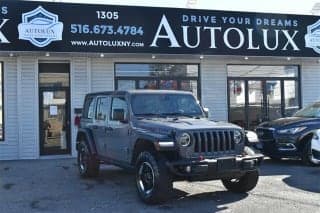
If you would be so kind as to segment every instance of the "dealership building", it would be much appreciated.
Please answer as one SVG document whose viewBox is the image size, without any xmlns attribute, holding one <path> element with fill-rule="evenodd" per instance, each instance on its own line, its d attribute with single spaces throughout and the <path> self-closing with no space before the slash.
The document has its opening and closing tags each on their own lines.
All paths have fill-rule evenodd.
<svg viewBox="0 0 320 213">
<path fill-rule="evenodd" d="M 0 70 L 1 74 L 0 123 L 0 160 L 13 159 L 32 159 L 76 156 L 76 143 L 77 125 L 86 93 L 102 91 L 136 89 L 162 89 L 191 91 L 198 99 L 203 106 L 210 109 L 210 119 L 235 123 L 247 129 L 253 130 L 261 122 L 291 115 L 299 109 L 319 99 L 320 93 L 320 16 L 295 15 L 241 12 L 147 7 L 75 4 L 65 3 L 17 1 L 0 1 Z M 94 110 L 88 116 L 95 118 Z"/>
</svg>

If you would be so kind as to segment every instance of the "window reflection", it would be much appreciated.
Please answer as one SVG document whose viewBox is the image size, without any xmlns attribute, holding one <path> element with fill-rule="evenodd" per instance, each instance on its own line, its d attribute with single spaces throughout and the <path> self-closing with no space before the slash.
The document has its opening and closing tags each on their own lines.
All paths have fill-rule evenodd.
<svg viewBox="0 0 320 213">
<path fill-rule="evenodd" d="M 200 95 L 198 91 L 199 73 L 199 64 L 136 64 L 127 63 L 123 64 L 115 64 L 115 72 L 116 90 L 143 89 L 153 89 L 176 90 L 181 90 L 188 91 L 192 92 L 198 99 Z"/>
<path fill-rule="evenodd" d="M 39 73 L 39 86 L 42 87 L 65 87 L 69 86 L 69 73 Z"/>
<path fill-rule="evenodd" d="M 230 107 L 230 112 L 229 118 L 230 116 L 230 122 L 238 125 L 245 128 L 245 82 L 242 80 L 229 80 L 229 91 L 230 97 L 229 95 Z"/>
<path fill-rule="evenodd" d="M 146 77 L 149 76 L 194 76 L 194 77 L 198 76 L 198 65 L 180 64 L 116 64 L 115 68 L 116 70 L 116 76 L 134 76 L 132 77 L 142 76 Z"/>
<path fill-rule="evenodd" d="M 158 89 L 156 80 L 139 80 L 139 85 L 138 89 Z"/>
<path fill-rule="evenodd" d="M 299 110 L 299 89 L 297 81 L 291 80 L 285 80 L 284 83 L 285 95 L 284 93 L 285 99 L 285 116 L 290 116 L 294 114 L 295 112 Z"/>
<path fill-rule="evenodd" d="M 193 80 L 183 80 L 182 79 L 181 84 L 180 86 L 181 90 L 193 92 L 191 93 L 196 94 L 198 93 L 197 90 L 197 81 Z"/>
<path fill-rule="evenodd" d="M 283 66 L 271 66 L 251 65 L 228 65 L 228 77 L 298 77 L 298 66 L 291 65 Z"/>
<path fill-rule="evenodd" d="M 178 89 L 178 85 L 176 80 L 160 80 L 160 84 L 159 87 L 160 89 L 169 90 L 176 90 Z"/>
<path fill-rule="evenodd" d="M 118 90 L 128 90 L 135 89 L 135 81 L 131 80 L 118 80 Z"/>
</svg>

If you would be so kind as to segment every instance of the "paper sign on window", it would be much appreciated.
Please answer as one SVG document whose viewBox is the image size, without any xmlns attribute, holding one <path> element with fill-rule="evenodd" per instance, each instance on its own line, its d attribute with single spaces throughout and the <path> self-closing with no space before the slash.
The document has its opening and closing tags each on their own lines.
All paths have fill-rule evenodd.
<svg viewBox="0 0 320 213">
<path fill-rule="evenodd" d="M 58 114 L 58 110 L 56 105 L 50 105 L 50 116 L 56 116 Z"/>
</svg>

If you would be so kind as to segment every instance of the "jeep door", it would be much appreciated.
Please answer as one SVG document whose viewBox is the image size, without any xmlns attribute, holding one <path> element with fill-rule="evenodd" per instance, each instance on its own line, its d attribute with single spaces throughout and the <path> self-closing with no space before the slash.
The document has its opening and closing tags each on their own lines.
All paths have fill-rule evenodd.
<svg viewBox="0 0 320 213">
<path fill-rule="evenodd" d="M 128 115 L 128 105 L 124 96 L 115 96 L 112 98 L 110 114 L 108 125 L 107 142 L 108 143 L 107 148 L 107 155 L 116 161 L 120 161 L 124 162 L 129 160 L 129 148 L 130 138 L 128 134 L 129 130 Z"/>
<path fill-rule="evenodd" d="M 96 110 L 94 122 L 92 126 L 92 130 L 94 137 L 95 142 L 98 153 L 99 156 L 103 156 L 105 157 L 107 153 L 106 152 L 108 144 L 106 139 L 107 135 L 108 121 L 108 117 L 110 109 L 111 97 L 105 96 L 99 96 L 98 98 L 97 96 L 96 106 Z"/>
</svg>

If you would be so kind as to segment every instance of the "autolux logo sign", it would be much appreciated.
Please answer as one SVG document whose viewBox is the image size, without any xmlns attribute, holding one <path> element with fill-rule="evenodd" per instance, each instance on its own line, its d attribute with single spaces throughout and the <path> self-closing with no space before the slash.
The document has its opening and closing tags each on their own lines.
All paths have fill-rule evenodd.
<svg viewBox="0 0 320 213">
<path fill-rule="evenodd" d="M 320 54 L 320 20 L 317 21 L 317 22 L 313 24 L 308 26 L 307 29 L 307 34 L 305 35 L 305 39 L 306 47 L 311 48 L 316 52 Z"/>
<path fill-rule="evenodd" d="M 223 55 L 270 56 L 319 57 L 320 51 L 320 19 L 316 16 L 239 12 L 181 9 L 173 8 L 139 7 L 125 6 L 84 4 L 48 2 L 22 1 L 13 1 L 1 0 L 0 5 L 0 51 L 41 51 L 66 52 L 129 53 L 184 54 Z"/>
<path fill-rule="evenodd" d="M 58 21 L 58 16 L 52 13 L 51 13 L 39 6 L 38 8 L 27 13 L 22 14 L 22 23 L 18 25 L 19 39 L 25 40 L 29 40 L 32 44 L 38 47 L 44 47 L 48 45 L 53 41 L 63 40 L 62 39 L 63 24 Z"/>
<path fill-rule="evenodd" d="M 174 48 L 181 48 L 183 44 L 186 48 L 198 48 L 202 40 L 208 40 L 210 41 L 207 48 L 212 49 L 218 48 L 219 44 L 217 44 L 216 39 L 218 36 L 222 37 L 224 47 L 234 50 L 239 49 L 244 47 L 249 50 L 258 50 L 262 47 L 268 50 L 273 51 L 277 50 L 281 51 L 285 51 L 289 49 L 290 46 L 293 51 L 299 51 L 300 49 L 294 39 L 299 32 L 296 28 L 291 32 L 285 28 L 281 30 L 277 29 L 270 30 L 265 28 L 258 30 L 259 29 L 249 28 L 241 29 L 236 27 L 232 27 L 210 26 L 210 24 L 217 24 L 216 16 L 207 16 L 201 17 L 182 15 L 182 22 L 186 22 L 186 24 L 194 23 L 198 24 L 207 23 L 208 25 L 201 26 L 197 25 L 192 27 L 188 25 L 182 25 L 182 43 L 178 42 L 176 35 L 173 29 L 170 25 L 165 15 L 163 15 L 156 33 L 150 46 L 153 47 L 158 47 L 157 41 L 161 39 L 167 39 L 170 45 L 167 47 Z M 297 27 L 297 20 L 274 20 L 274 25 L 279 25 L 282 27 Z M 238 24 L 250 24 L 251 19 L 242 17 L 240 22 L 238 17 Z M 254 37 L 254 33 L 262 35 L 262 40 L 257 42 Z M 190 33 L 195 39 L 192 45 L 190 41 L 189 42 Z M 286 41 L 280 47 L 279 40 L 281 38 Z M 221 20 L 227 23 L 227 17 L 223 17 Z M 255 22 L 261 24 L 261 19 L 256 19 Z M 231 38 L 236 41 L 231 42 Z M 236 21 L 232 21 L 234 24 Z"/>
</svg>

